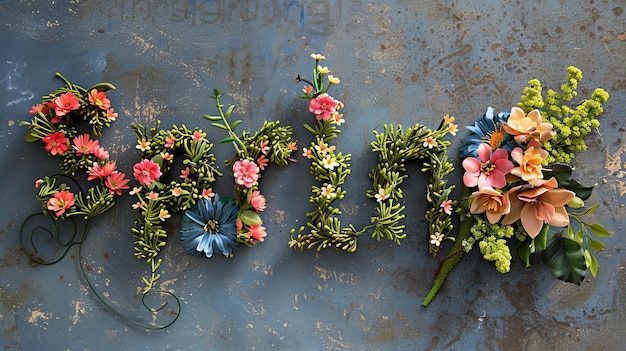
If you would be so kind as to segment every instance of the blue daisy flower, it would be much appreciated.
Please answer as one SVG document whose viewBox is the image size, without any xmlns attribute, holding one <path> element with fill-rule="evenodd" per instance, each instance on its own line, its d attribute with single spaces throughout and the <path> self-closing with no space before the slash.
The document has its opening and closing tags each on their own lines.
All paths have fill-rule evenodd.
<svg viewBox="0 0 626 351">
<path fill-rule="evenodd" d="M 232 201 L 220 201 L 219 195 L 215 194 L 214 198 L 206 199 L 201 199 L 191 208 L 186 211 L 183 217 L 179 234 L 182 245 L 186 251 L 198 256 L 204 253 L 209 259 L 213 254 L 215 250 L 226 256 L 230 256 L 237 244 L 237 236 L 236 221 L 239 210 L 238 206 Z"/>
<path fill-rule="evenodd" d="M 483 143 L 493 144 L 494 136 L 498 137 L 503 139 L 496 142 L 497 145 L 491 145 L 494 150 L 499 147 L 505 149 L 510 152 L 517 145 L 511 136 L 503 132 L 501 128 L 502 124 L 507 122 L 510 113 L 506 112 L 502 112 L 494 116 L 494 112 L 492 107 L 488 107 L 487 112 L 478 120 L 474 124 L 466 127 L 472 132 L 468 137 L 463 139 L 463 143 L 460 149 L 460 156 L 462 160 L 468 157 L 478 157 L 478 147 Z"/>
</svg>

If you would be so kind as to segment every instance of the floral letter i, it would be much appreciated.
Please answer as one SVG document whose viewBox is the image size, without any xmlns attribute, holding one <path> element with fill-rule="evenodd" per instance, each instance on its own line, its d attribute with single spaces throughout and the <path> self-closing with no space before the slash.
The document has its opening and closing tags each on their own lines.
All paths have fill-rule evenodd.
<svg viewBox="0 0 626 351">
<path fill-rule="evenodd" d="M 342 212 L 337 208 L 331 206 L 334 201 L 343 199 L 346 193 L 341 187 L 350 171 L 349 166 L 351 154 L 335 153 L 336 146 L 328 144 L 341 132 L 337 127 L 344 123 L 343 115 L 339 111 L 344 105 L 339 101 L 330 96 L 327 92 L 332 85 L 339 84 L 340 80 L 332 75 L 327 67 L 323 67 L 318 63 L 326 58 L 318 54 L 310 54 L 315 61 L 312 81 L 304 79 L 298 75 L 295 81 L 309 83 L 303 89 L 304 93 L 301 97 L 309 100 L 309 110 L 315 117 L 318 123 L 313 127 L 305 123 L 304 127 L 315 136 L 315 140 L 311 143 L 310 148 L 303 148 L 303 156 L 311 160 L 310 172 L 318 182 L 322 182 L 321 186 L 313 186 L 309 202 L 315 205 L 316 209 L 306 214 L 310 219 L 307 225 L 311 232 L 304 234 L 305 226 L 300 227 L 297 232 L 293 228 L 291 232 L 289 246 L 293 249 L 316 248 L 320 250 L 329 246 L 334 246 L 348 252 L 356 252 L 358 236 L 364 231 L 358 231 L 351 225 L 347 228 L 341 228 L 341 224 L 337 216 Z"/>
</svg>

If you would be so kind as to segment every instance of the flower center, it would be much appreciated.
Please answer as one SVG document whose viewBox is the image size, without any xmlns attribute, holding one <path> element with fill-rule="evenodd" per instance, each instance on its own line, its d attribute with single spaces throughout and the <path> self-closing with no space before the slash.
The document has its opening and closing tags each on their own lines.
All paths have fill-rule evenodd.
<svg viewBox="0 0 626 351">
<path fill-rule="evenodd" d="M 482 173 L 488 176 L 496 169 L 496 165 L 490 162 L 492 161 L 489 160 L 481 164 L 480 170 L 481 172 Z"/>
<path fill-rule="evenodd" d="M 499 146 L 501 146 L 504 141 L 505 137 L 505 133 L 500 126 L 497 129 L 487 135 L 486 138 L 492 150 L 496 150 Z"/>
<path fill-rule="evenodd" d="M 203 229 L 204 229 L 204 231 L 209 233 L 212 234 L 216 234 L 219 230 L 219 225 L 218 221 L 214 219 L 210 219 L 205 225 Z"/>
</svg>

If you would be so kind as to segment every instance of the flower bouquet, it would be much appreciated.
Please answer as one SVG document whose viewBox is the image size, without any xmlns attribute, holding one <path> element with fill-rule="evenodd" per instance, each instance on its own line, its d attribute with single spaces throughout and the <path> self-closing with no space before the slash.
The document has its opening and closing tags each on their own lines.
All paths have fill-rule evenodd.
<svg viewBox="0 0 626 351">
<path fill-rule="evenodd" d="M 461 224 L 454 244 L 447 256 L 441 263 L 433 287 L 423 303 L 426 307 L 440 288 L 447 275 L 466 253 L 477 247 L 486 260 L 493 261 L 497 270 L 503 273 L 509 272 L 512 256 L 508 242 L 514 242 L 518 257 L 529 267 L 531 254 L 541 251 L 541 258 L 556 278 L 579 285 L 588 270 L 595 277 L 598 270 L 598 262 L 593 253 L 605 247 L 597 238 L 608 236 L 609 232 L 602 224 L 589 222 L 583 218 L 595 212 L 598 206 L 585 207 L 584 201 L 590 197 L 593 186 L 584 186 L 574 179 L 572 161 L 577 153 L 586 150 L 585 137 L 599 126 L 598 116 L 603 112 L 602 104 L 610 97 L 603 89 L 596 89 L 589 98 L 572 108 L 564 105 L 575 96 L 578 83 L 582 78 L 581 70 L 569 66 L 567 82 L 561 86 L 561 93 L 549 89 L 544 100 L 540 82 L 534 78 L 525 89 L 520 102 L 508 112 L 496 114 L 490 106 L 485 115 L 469 127 L 470 135 L 464 139 L 460 152 L 464 169 L 463 182 L 465 189 L 462 205 L 458 211 L 461 217 Z"/>
</svg>

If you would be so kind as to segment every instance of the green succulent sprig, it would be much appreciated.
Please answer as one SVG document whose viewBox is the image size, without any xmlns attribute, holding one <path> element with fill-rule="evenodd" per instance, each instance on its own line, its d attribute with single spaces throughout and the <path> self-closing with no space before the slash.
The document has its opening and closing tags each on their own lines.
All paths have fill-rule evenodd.
<svg viewBox="0 0 626 351">
<path fill-rule="evenodd" d="M 163 260 L 157 257 L 161 250 L 166 245 L 167 231 L 162 227 L 166 219 L 171 217 L 172 213 L 186 210 L 195 204 L 200 198 L 212 196 L 212 185 L 216 178 L 222 175 L 215 164 L 216 158 L 210 151 L 213 144 L 206 139 L 205 134 L 198 128 L 191 130 L 184 125 L 178 126 L 174 125 L 171 130 L 161 130 L 159 120 L 156 126 L 149 129 L 142 125 L 132 123 L 141 153 L 141 160 L 149 160 L 158 165 L 161 176 L 148 185 L 144 184 L 133 189 L 130 193 L 137 196 L 138 201 L 133 207 L 140 211 L 135 221 L 135 225 L 132 231 L 135 239 L 134 246 L 135 256 L 146 261 L 150 266 L 150 276 L 141 278 L 145 284 L 144 294 L 153 289 L 160 276 L 156 272 Z M 176 180 L 164 181 L 171 170 L 175 157 L 183 157 L 182 163 L 185 168 L 181 173 L 180 181 Z"/>
<path fill-rule="evenodd" d="M 406 172 L 406 162 L 415 161 L 423 162 L 422 172 L 432 174 L 427 189 L 427 200 L 432 204 L 425 217 L 429 225 L 429 250 L 431 254 L 436 255 L 442 241 L 447 238 L 453 227 L 449 209 L 447 214 L 445 208 L 452 208 L 456 204 L 448 197 L 455 186 L 448 186 L 446 176 L 453 171 L 454 167 L 447 159 L 447 148 L 451 143 L 442 138 L 452 130 L 456 130 L 456 126 L 452 123 L 454 119 L 447 116 L 445 122 L 436 130 L 431 130 L 423 125 L 417 124 L 405 130 L 401 126 L 383 125 L 383 132 L 374 131 L 375 141 L 371 143 L 372 151 L 379 153 L 379 161 L 377 165 L 369 174 L 373 187 L 367 191 L 366 197 L 378 200 L 377 215 L 372 217 L 371 221 L 374 225 L 373 237 L 377 240 L 385 238 L 398 244 L 406 237 L 405 226 L 401 223 L 405 216 L 404 212 L 405 206 L 400 203 L 403 196 L 401 185 L 408 176 Z"/>
<path fill-rule="evenodd" d="M 325 110 L 316 115 L 317 124 L 313 125 L 304 124 L 304 128 L 314 136 L 309 148 L 304 148 L 304 155 L 312 161 L 309 170 L 311 175 L 321 184 L 312 186 L 312 194 L 308 201 L 315 206 L 315 210 L 305 213 L 309 220 L 306 226 L 291 230 L 289 245 L 291 249 L 315 249 L 319 250 L 329 247 L 334 247 L 349 252 L 354 252 L 357 248 L 357 239 L 368 227 L 358 230 L 352 225 L 343 228 L 338 217 L 342 214 L 341 210 L 334 206 L 334 202 L 343 200 L 347 192 L 342 187 L 350 173 L 350 165 L 351 155 L 335 151 L 337 146 L 330 144 L 332 140 L 336 139 L 341 132 L 338 127 L 343 121 L 343 115 L 338 112 L 343 107 L 342 103 L 326 95 L 331 86 L 340 82 L 337 78 L 329 74 L 330 70 L 326 67 L 319 66 L 320 60 L 326 59 L 323 55 L 314 54 L 310 55 L 315 61 L 312 80 L 303 79 L 299 74 L 296 78 L 296 82 L 304 82 L 310 84 L 303 89 L 305 93 L 300 97 L 312 103 L 314 99 L 322 98 L 335 106 L 332 111 Z M 307 228 L 309 233 L 304 233 Z"/>
<path fill-rule="evenodd" d="M 223 143 L 231 143 L 236 152 L 233 158 L 225 161 L 226 166 L 231 167 L 238 161 L 248 160 L 255 163 L 262 172 L 270 162 L 279 166 L 284 166 L 288 164 L 293 151 L 297 149 L 296 142 L 292 139 L 293 131 L 290 126 L 281 126 L 279 121 L 265 121 L 260 129 L 253 134 L 245 130 L 238 134 L 234 130 L 242 123 L 241 119 L 230 121 L 235 105 L 226 106 L 220 102 L 221 95 L 218 89 L 214 89 L 212 98 L 215 102 L 218 113 L 217 115 L 204 115 L 203 117 L 211 122 L 212 126 L 227 132 L 228 136 L 219 141 Z M 234 184 L 234 199 L 239 208 L 238 218 L 241 222 L 242 227 L 237 236 L 237 242 L 251 247 L 259 240 L 250 235 L 252 226 L 261 226 L 263 222 L 260 216 L 259 210 L 255 209 L 251 202 L 254 195 L 260 196 L 259 187 L 258 180 L 249 187 Z M 261 179 L 261 172 L 256 175 Z"/>
</svg>

